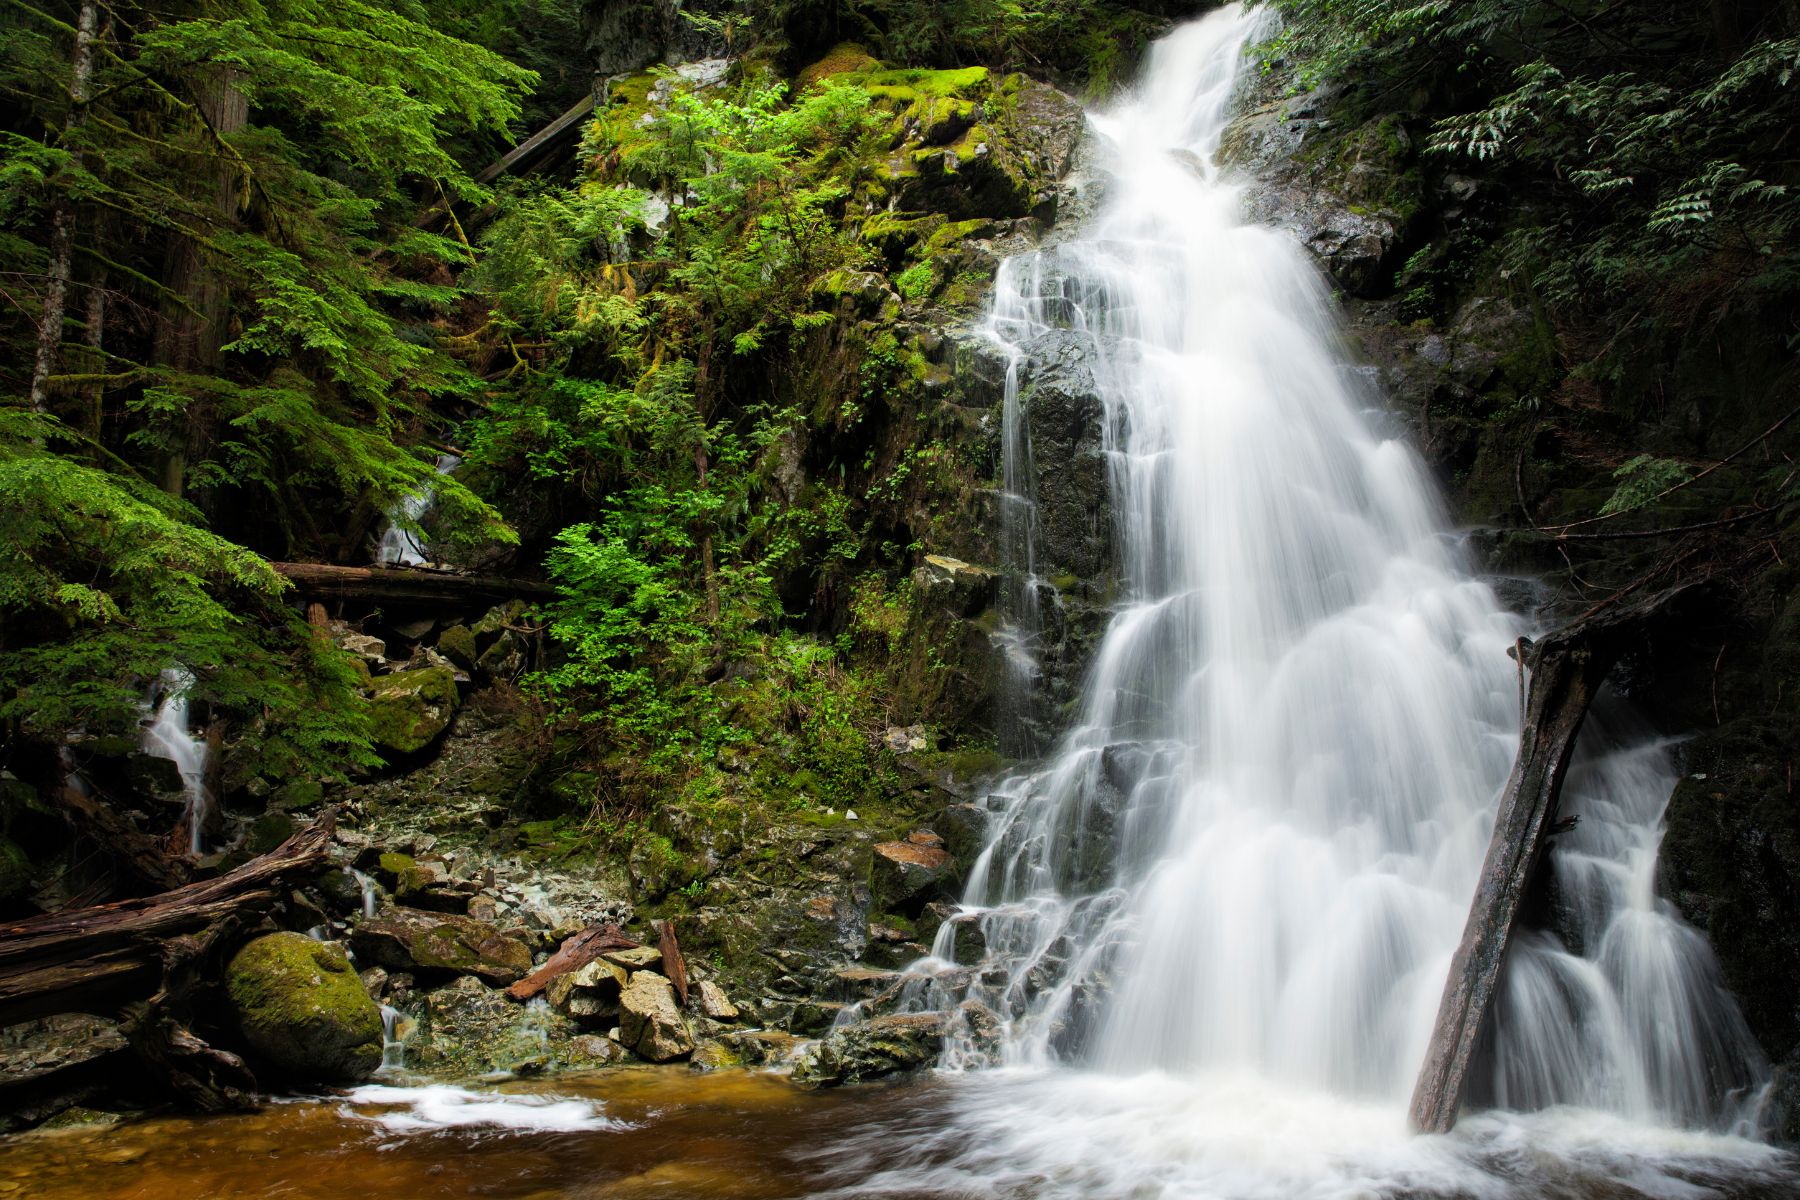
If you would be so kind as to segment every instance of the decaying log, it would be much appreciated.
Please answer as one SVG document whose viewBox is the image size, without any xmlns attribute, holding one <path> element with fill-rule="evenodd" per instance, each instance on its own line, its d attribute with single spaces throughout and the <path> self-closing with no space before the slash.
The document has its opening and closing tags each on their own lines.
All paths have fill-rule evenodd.
<svg viewBox="0 0 1800 1200">
<path fill-rule="evenodd" d="M 553 596 L 555 588 L 544 582 L 492 576 L 475 576 L 413 568 L 355 567 L 323 564 L 272 562 L 273 570 L 292 581 L 302 596 L 399 602 L 454 603 L 461 601 L 492 602 Z"/>
<path fill-rule="evenodd" d="M 164 943 L 206 930 L 225 918 L 257 912 L 275 903 L 288 883 L 325 865 L 333 818 L 329 813 L 276 848 L 224 876 L 190 884 L 158 895 L 40 916 L 0 926 L 0 1027 L 37 1017 L 69 1012 L 114 1015 L 155 996 L 168 974 Z"/>
<path fill-rule="evenodd" d="M 1691 589 L 1677 588 L 1635 603 L 1603 609 L 1549 634 L 1533 645 L 1520 641 L 1530 678 L 1517 757 L 1501 798 L 1490 843 L 1461 941 L 1451 962 L 1431 1041 L 1412 1097 L 1410 1120 L 1417 1132 L 1446 1133 L 1456 1122 L 1476 1048 L 1493 1004 L 1512 933 L 1557 819 L 1560 793 L 1577 738 L 1595 695 L 1623 651 L 1642 639 L 1650 622 L 1668 617 Z"/>
<path fill-rule="evenodd" d="M 80 787 L 68 784 L 54 791 L 53 797 L 76 831 L 98 845 L 141 882 L 165 890 L 179 888 L 191 880 L 192 863 L 181 855 L 171 853 L 166 840 L 142 832 L 114 808 Z"/>
<path fill-rule="evenodd" d="M 614 924 L 595 924 L 566 939 L 544 965 L 529 975 L 511 985 L 507 990 L 508 997 L 516 1001 L 526 1001 L 538 995 L 558 976 L 582 968 L 607 951 L 634 948 L 640 944 L 626 935 Z"/>
<path fill-rule="evenodd" d="M 244 1110 L 254 1107 L 257 1084 L 253 1073 L 238 1055 L 209 1045 L 190 1031 L 191 999 L 206 977 L 220 974 L 222 949 L 232 943 L 242 923 L 238 915 L 230 913 L 198 934 L 175 937 L 162 944 L 162 983 L 157 992 L 144 1003 L 128 1006 L 123 1031 L 132 1050 L 165 1086 L 174 1090 L 189 1107 L 208 1112 Z"/>
<path fill-rule="evenodd" d="M 528 169 L 537 160 L 548 156 L 559 148 L 559 143 L 578 141 L 583 121 L 596 107 L 596 95 L 591 91 L 542 129 L 476 175 L 476 183 L 485 186 L 510 171 Z"/>
<path fill-rule="evenodd" d="M 687 1007 L 689 986 L 684 957 L 681 952 L 675 932 L 673 921 L 664 919 L 659 925 L 659 948 L 663 965 L 663 973 L 671 982 L 683 1007 Z"/>
</svg>

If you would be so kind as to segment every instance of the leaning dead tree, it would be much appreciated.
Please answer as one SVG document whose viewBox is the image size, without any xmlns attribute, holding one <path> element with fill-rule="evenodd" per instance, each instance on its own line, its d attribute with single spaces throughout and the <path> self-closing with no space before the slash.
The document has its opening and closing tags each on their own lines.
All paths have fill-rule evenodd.
<svg viewBox="0 0 1800 1200">
<path fill-rule="evenodd" d="M 1444 1133 L 1454 1126 L 1467 1084 L 1474 1056 L 1493 1005 L 1512 934 L 1557 821 L 1561 790 L 1581 728 L 1595 695 L 1620 655 L 1643 638 L 1652 622 L 1669 617 L 1691 588 L 1678 587 L 1641 601 L 1607 607 L 1551 633 L 1532 645 L 1523 638 L 1514 652 L 1530 675 L 1518 753 L 1500 802 L 1491 839 L 1461 941 L 1452 960 L 1429 1047 L 1412 1098 L 1410 1120 L 1416 1132 Z"/>
<path fill-rule="evenodd" d="M 228 874 L 148 897 L 48 914 L 0 926 L 0 1027 L 35 1018 L 73 1012 L 120 1017 L 129 1046 L 152 1073 L 197 1107 L 211 1109 L 241 1106 L 254 1092 L 255 1080 L 238 1057 L 208 1045 L 188 1029 L 188 997 L 202 979 L 216 976 L 216 961 L 245 926 L 260 918 L 297 881 L 325 866 L 333 821 L 329 814 L 278 847 Z"/>
</svg>

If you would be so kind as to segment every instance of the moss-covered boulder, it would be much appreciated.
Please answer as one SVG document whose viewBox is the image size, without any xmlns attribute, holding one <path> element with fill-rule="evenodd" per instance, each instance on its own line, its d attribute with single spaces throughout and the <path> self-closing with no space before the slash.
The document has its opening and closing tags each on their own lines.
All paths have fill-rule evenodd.
<svg viewBox="0 0 1800 1200">
<path fill-rule="evenodd" d="M 457 624 L 447 628 L 440 633 L 437 643 L 437 651 L 457 666 L 466 671 L 473 671 L 479 652 L 475 634 L 467 625 Z"/>
<path fill-rule="evenodd" d="M 511 984 L 531 971 L 532 953 L 524 942 L 504 934 L 491 925 L 460 915 L 394 908 L 379 916 L 361 921 L 352 933 L 351 946 L 363 962 L 426 976 L 474 975 L 493 987 Z"/>
<path fill-rule="evenodd" d="M 374 738 L 378 746 L 387 753 L 402 756 L 414 755 L 428 748 L 442 735 L 457 711 L 459 698 L 452 670 L 438 665 L 410 669 L 374 679 L 372 686 L 371 715 Z"/>
<path fill-rule="evenodd" d="M 310 1082 L 347 1083 L 364 1080 L 381 1064 L 383 1027 L 380 1011 L 365 989 L 341 947 L 285 931 L 261 937 L 245 945 L 230 962 L 226 975 L 227 990 L 243 1040 L 256 1057 L 291 1078 Z"/>
</svg>

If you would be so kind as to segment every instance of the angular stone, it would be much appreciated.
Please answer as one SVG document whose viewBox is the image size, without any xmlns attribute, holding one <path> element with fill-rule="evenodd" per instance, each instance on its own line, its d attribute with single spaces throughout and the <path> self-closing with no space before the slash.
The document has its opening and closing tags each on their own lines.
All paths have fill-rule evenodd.
<svg viewBox="0 0 1800 1200">
<path fill-rule="evenodd" d="M 945 556 L 927 554 L 914 575 L 914 584 L 925 597 L 963 616 L 972 616 L 995 603 L 1000 576 L 997 571 Z M 899 731 L 907 735 L 905 749 L 910 749 L 911 731 Z"/>
<path fill-rule="evenodd" d="M 601 956 L 603 960 L 623 967 L 628 971 L 658 971 L 662 963 L 662 957 L 659 947 L 643 946 L 604 952 Z"/>
<path fill-rule="evenodd" d="M 521 635 L 509 629 L 502 632 L 496 641 L 481 654 L 476 663 L 477 670 L 491 680 L 499 682 L 510 682 L 517 679 L 524 671 L 529 661 L 529 645 Z"/>
<path fill-rule="evenodd" d="M 386 644 L 382 639 L 367 635 L 341 626 L 333 631 L 333 641 L 342 649 L 363 662 L 372 673 L 380 673 L 387 669 Z"/>
<path fill-rule="evenodd" d="M 643 970 L 632 975 L 620 1001 L 621 1016 L 620 1020 L 621 1042 L 650 1062 L 667 1062 L 691 1053 L 695 1043 L 677 1006 L 673 987 L 669 980 L 654 972 Z"/>
<path fill-rule="evenodd" d="M 909 840 L 879 843 L 874 847 L 871 880 L 878 904 L 889 911 L 915 913 L 927 901 L 941 894 L 953 875 L 955 863 L 938 838 L 938 845 L 922 844 Z"/>
<path fill-rule="evenodd" d="M 565 1055 L 568 1065 L 575 1067 L 585 1067 L 615 1064 L 626 1060 L 627 1054 L 623 1047 L 609 1038 L 596 1034 L 583 1034 L 570 1039 Z"/>
<path fill-rule="evenodd" d="M 383 1034 L 381 1014 L 339 945 L 316 941 L 299 933 L 275 933 L 250 941 L 232 959 L 226 971 L 227 989 L 243 1038 L 255 1054 L 291 1078 L 321 1082 L 356 1082 L 368 1077 L 381 1063 Z"/>
<path fill-rule="evenodd" d="M 510 984 L 531 971 L 532 955 L 525 943 L 502 933 L 490 925 L 463 916 L 394 908 L 377 917 L 362 920 L 351 934 L 351 945 L 361 959 L 377 965 L 429 975 L 474 975 L 494 986 Z"/>
<path fill-rule="evenodd" d="M 475 634 L 465 625 L 460 624 L 451 626 L 440 633 L 435 648 L 445 658 L 465 671 L 474 671 L 479 654 Z"/>
<path fill-rule="evenodd" d="M 696 985 L 694 999 L 700 1012 L 707 1018 L 720 1021 L 736 1021 L 739 1017 L 739 1010 L 731 1003 L 723 989 L 717 984 L 710 981 L 703 981 Z"/>
<path fill-rule="evenodd" d="M 620 999 L 627 983 L 627 972 L 615 964 L 597 959 L 574 971 L 555 977 L 545 989 L 545 995 L 551 1007 L 570 1016 L 587 1020 L 609 1017 L 619 1010 Z"/>
<path fill-rule="evenodd" d="M 824 1086 L 857 1082 L 926 1066 L 936 1060 L 943 1048 L 948 1022 L 943 1012 L 886 1015 L 833 1030 L 797 1063 L 793 1077 L 798 1082 Z"/>
</svg>

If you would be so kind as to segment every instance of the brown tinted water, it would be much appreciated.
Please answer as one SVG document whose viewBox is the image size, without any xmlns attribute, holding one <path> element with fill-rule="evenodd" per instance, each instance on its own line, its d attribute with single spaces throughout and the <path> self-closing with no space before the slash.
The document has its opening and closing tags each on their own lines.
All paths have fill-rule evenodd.
<svg viewBox="0 0 1800 1200">
<path fill-rule="evenodd" d="M 1473 1119 L 1453 1138 L 1408 1138 L 1389 1110 L 1284 1093 L 1241 1081 L 992 1072 L 823 1091 L 804 1091 L 776 1075 L 738 1072 L 699 1075 L 676 1069 L 627 1069 L 468 1089 L 364 1090 L 345 1096 L 276 1103 L 247 1116 L 145 1119 L 109 1128 L 31 1134 L 0 1141 L 0 1200 L 200 1200 L 212 1197 L 267 1197 L 300 1200 L 436 1200 L 449 1197 L 758 1200 L 801 1196 L 902 1198 L 1321 1200 L 1446 1197 L 1575 1200 L 1787 1200 L 1800 1194 L 1791 1160 L 1748 1142 L 1639 1127 L 1585 1114 Z"/>
</svg>

